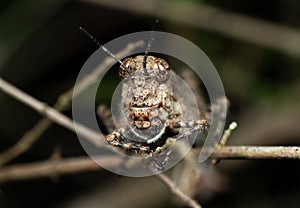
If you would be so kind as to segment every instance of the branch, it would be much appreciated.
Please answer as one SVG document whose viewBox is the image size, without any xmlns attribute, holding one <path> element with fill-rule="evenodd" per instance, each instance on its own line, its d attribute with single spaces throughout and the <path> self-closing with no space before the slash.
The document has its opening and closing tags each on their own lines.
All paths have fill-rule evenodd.
<svg viewBox="0 0 300 208">
<path fill-rule="evenodd" d="M 0 166 L 10 161 L 23 153 L 29 149 L 52 124 L 52 121 L 46 117 L 39 120 L 34 127 L 23 135 L 15 145 L 0 154 Z M 77 84 L 80 86 L 80 92 L 81 92 L 90 86 L 106 67 L 112 63 L 113 63 L 113 58 L 107 57 L 102 64 L 97 67 L 93 72 L 89 74 Z M 68 108 L 71 102 L 73 93 L 73 88 L 72 88 L 61 94 L 54 105 L 54 109 L 60 112 Z M 129 43 L 126 48 L 125 48 L 116 54 L 117 57 L 122 57 L 134 50 L 135 48 L 143 46 L 143 40 L 135 43 Z"/>
<path fill-rule="evenodd" d="M 291 159 L 300 160 L 300 146 L 223 146 L 216 150 L 211 156 L 211 158 L 218 159 Z M 201 150 L 196 150 L 199 151 Z"/>
<path fill-rule="evenodd" d="M 60 160 L 52 160 L 44 162 L 22 165 L 17 165 L 0 169 L 0 183 L 15 180 L 20 180 L 31 179 L 39 177 L 53 176 L 83 171 L 101 169 L 94 161 L 87 157 L 88 158 L 79 158 Z M 299 149 L 300 147 L 275 147 L 235 146 L 222 146 L 215 150 L 215 151 L 210 158 L 225 159 L 300 159 Z M 72 120 L 46 104 L 23 92 L 1 78 L 0 79 L 0 89 L 11 96 L 34 109 L 41 114 L 46 116 L 51 120 L 56 123 L 63 126 L 71 131 L 75 131 L 73 122 Z M 178 196 L 191 207 L 201 207 L 197 202 L 187 196 L 179 189 L 174 184 L 165 174 L 159 174 L 158 177 L 170 188 L 172 192 Z M 78 132 L 84 137 L 97 146 L 103 146 L 103 141 L 98 133 L 80 124 L 76 124 Z M 98 158 L 105 161 L 107 165 L 115 166 L 119 166 L 122 161 L 115 158 Z M 88 84 L 93 82 L 94 79 L 90 78 L 85 80 L 82 84 L 81 88 L 83 91 L 85 85 L 84 83 Z M 206 151 L 204 148 L 202 151 Z"/>
<path fill-rule="evenodd" d="M 102 169 L 98 164 L 88 157 L 74 157 L 74 158 L 54 160 L 47 160 L 47 161 L 25 164 L 14 165 L 0 168 L 0 183 L 11 181 L 20 180 L 25 180 L 43 177 L 49 177 L 55 175 L 59 175 L 68 174 L 86 171 L 98 170 Z M 300 147 L 266 146 L 224 146 L 214 151 L 210 158 L 213 159 L 293 159 L 300 160 Z M 119 165 L 122 161 L 115 157 L 108 157 L 106 158 L 100 157 L 96 159 L 101 160 L 109 166 L 115 167 Z M 195 150 L 198 153 L 200 149 Z"/>
<path fill-rule="evenodd" d="M 211 158 L 222 159 L 300 159 L 300 155 L 299 151 L 300 147 L 290 147 L 276 146 L 272 147 L 262 146 L 222 146 L 217 148 L 211 156 Z M 7 82 L 0 78 L 0 89 L 7 93 L 16 99 L 28 105 L 40 113 L 47 116 L 50 119 L 58 124 L 63 126 L 71 131 L 75 131 L 72 120 L 59 112 L 34 98 L 18 89 Z M 97 132 L 82 125 L 76 124 L 78 127 L 77 129 L 79 133 L 91 142 L 97 146 L 103 146 L 103 140 L 101 140 L 100 136 Z M 208 151 L 208 149 L 198 150 L 196 151 Z"/>
<path fill-rule="evenodd" d="M 39 162 L 28 164 L 12 165 L 14 166 L 0 168 L 0 184 L 15 181 L 27 180 L 44 177 L 56 177 L 60 175 L 67 174 L 90 171 L 100 170 L 102 169 L 98 164 L 88 157 L 74 157 L 76 158 L 62 159 L 51 159 L 43 162 Z M 299 151 L 300 147 L 274 147 L 252 146 L 224 146 L 215 150 L 211 156 L 211 159 L 287 159 L 300 159 Z M 197 202 L 181 191 L 167 175 L 161 173 L 156 175 L 161 180 L 170 188 L 170 190 L 184 202 L 191 207 L 196 208 L 202 208 Z M 123 161 L 119 158 L 113 157 L 104 157 L 102 156 L 97 158 L 97 160 L 102 160 L 101 163 L 107 166 L 115 167 L 120 166 Z"/>
<path fill-rule="evenodd" d="M 161 173 L 156 175 L 161 181 L 165 183 L 165 185 L 169 187 L 172 192 L 177 196 L 186 204 L 190 207 L 195 208 L 202 208 L 196 201 L 181 191 L 168 176 L 163 173 Z"/>
<path fill-rule="evenodd" d="M 46 116 L 51 120 L 56 123 L 74 132 L 75 132 L 74 125 L 73 121 L 69 118 L 61 113 L 50 107 L 46 104 L 40 101 L 20 90 L 14 86 L 4 80 L 0 77 L 0 89 L 17 100 L 29 106 L 36 111 L 41 114 Z M 84 126 L 78 123 L 76 123 L 77 127 L 77 132 L 83 136 L 85 138 L 97 146 L 102 146 L 103 144 L 103 140 L 101 140 L 101 136 L 95 131 Z"/>
<path fill-rule="evenodd" d="M 146 0 L 141 0 L 137 2 L 136 0 L 126 0 L 125 2 L 120 0 L 80 0 L 84 2 L 88 2 L 111 8 L 123 10 L 142 15 L 154 16 L 157 18 L 162 18 L 182 24 L 191 26 L 219 33 L 223 34 L 229 37 L 257 44 L 274 49 L 293 56 L 300 57 L 300 30 L 283 25 L 276 24 L 249 17 L 232 12 L 227 11 L 201 3 L 181 1 L 173 1 L 169 0 L 165 1 L 155 0 L 150 1 Z"/>
<path fill-rule="evenodd" d="M 101 170 L 102 168 L 93 160 L 88 157 L 74 157 L 76 158 L 62 159 L 51 159 L 46 161 L 27 164 L 22 164 L 14 165 L 7 167 L 0 168 L 0 183 L 5 183 L 5 182 L 26 180 L 39 178 L 44 177 L 52 177 L 67 174 L 90 171 Z M 113 157 L 108 157 L 106 158 L 102 158 L 102 164 L 105 164 L 107 166 L 116 166 L 120 164 L 120 159 Z"/>
<path fill-rule="evenodd" d="M 11 165 L 13 166 L 0 168 L 0 184 L 1 184 L 13 181 L 19 181 L 35 179 L 45 177 L 54 178 L 66 174 L 78 173 L 82 172 L 102 170 L 103 168 L 96 163 L 95 161 L 88 157 L 74 157 L 76 158 L 60 159 L 51 159 L 46 161 L 27 164 Z M 162 173 L 155 176 L 161 180 L 170 188 L 172 192 L 178 196 L 185 202 L 189 205 L 194 208 L 201 208 L 201 206 L 195 201 L 191 198 L 183 193 L 172 181 L 167 175 Z M 105 164 L 106 167 L 116 167 L 120 166 L 123 161 L 121 158 L 115 157 L 101 157 L 94 158 L 98 161 L 101 160 L 101 164 Z"/>
</svg>

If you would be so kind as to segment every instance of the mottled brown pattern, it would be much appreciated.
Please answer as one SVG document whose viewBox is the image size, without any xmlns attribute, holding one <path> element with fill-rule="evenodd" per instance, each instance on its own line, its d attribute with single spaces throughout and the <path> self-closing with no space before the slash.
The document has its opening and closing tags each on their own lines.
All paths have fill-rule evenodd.
<svg viewBox="0 0 300 208">
<path fill-rule="evenodd" d="M 182 107 L 173 95 L 172 90 L 172 83 L 170 79 L 171 71 L 168 64 L 165 60 L 151 56 L 137 55 L 139 56 L 126 58 L 120 67 L 119 74 L 122 81 L 122 100 L 120 104 L 121 113 L 126 118 L 121 128 L 114 131 L 106 137 L 106 142 L 111 145 L 119 147 L 139 153 L 154 154 L 157 148 L 160 148 L 168 135 L 179 137 L 179 127 L 192 128 L 188 132 L 189 134 L 195 131 L 201 131 L 209 125 L 206 120 L 181 122 L 182 111 Z"/>
</svg>

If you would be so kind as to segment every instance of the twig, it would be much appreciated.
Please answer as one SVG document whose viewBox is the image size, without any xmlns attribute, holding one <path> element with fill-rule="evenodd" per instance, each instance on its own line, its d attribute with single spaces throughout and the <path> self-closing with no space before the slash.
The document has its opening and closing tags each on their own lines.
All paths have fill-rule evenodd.
<svg viewBox="0 0 300 208">
<path fill-rule="evenodd" d="M 109 57 L 108 57 L 93 71 L 79 82 L 76 87 L 76 93 L 79 93 L 85 90 L 85 89 L 96 81 L 97 81 L 99 76 L 108 65 L 110 65 L 116 61 L 113 58 Z M 130 52 L 139 47 L 142 47 L 144 44 L 144 40 L 143 42 L 142 40 L 135 43 L 129 43 L 126 48 L 116 54 L 117 57 L 123 57 L 129 54 Z M 72 95 L 75 96 L 77 95 Z"/>
<path fill-rule="evenodd" d="M 218 145 L 219 146 L 225 146 L 229 137 L 231 136 L 233 129 L 234 131 L 237 127 L 237 123 L 236 122 L 232 122 L 229 126 L 230 127 L 226 130 L 225 131 Z"/>
<path fill-rule="evenodd" d="M 199 82 L 200 81 L 196 79 L 199 78 L 190 70 L 186 69 L 185 68 L 181 74 L 181 75 L 191 89 L 196 99 L 198 104 L 198 108 L 200 115 L 201 119 L 207 119 L 207 106 L 206 106 L 203 94 L 200 89 Z"/>
<path fill-rule="evenodd" d="M 34 143 L 49 127 L 52 123 L 52 121 L 48 118 L 44 118 L 40 120 L 32 127 L 32 129 L 24 134 L 16 144 L 4 151 L 0 154 L 0 166 L 5 164 L 28 150 Z"/>
<path fill-rule="evenodd" d="M 168 176 L 163 173 L 158 174 L 156 176 L 168 186 L 173 193 L 177 196 L 190 207 L 195 208 L 201 208 L 201 206 L 193 199 L 181 191 L 173 182 Z"/>
<path fill-rule="evenodd" d="M 36 163 L 16 165 L 0 168 L 0 184 L 8 182 L 26 180 L 44 177 L 56 177 L 60 175 L 76 173 L 81 172 L 98 170 L 102 169 L 100 166 L 88 157 L 76 157 L 78 158 L 60 159 L 54 159 Z M 239 146 L 237 147 L 230 146 L 226 147 L 221 147 L 214 152 L 211 156 L 211 158 L 220 159 L 300 159 L 299 151 L 300 147 L 271 147 Z M 169 177 L 162 173 L 155 175 L 166 184 L 175 195 L 176 195 L 189 206 L 195 208 L 201 208 L 201 206 L 194 200 L 180 190 Z M 100 157 L 96 160 L 103 160 L 100 162 L 106 166 L 116 167 L 120 165 L 122 161 L 120 158 L 112 157 Z"/>
<path fill-rule="evenodd" d="M 37 111 L 39 113 L 46 116 L 51 120 L 56 123 L 72 131 L 75 131 L 73 121 L 69 118 L 61 113 L 50 107 L 46 104 L 25 93 L 1 78 L 0 79 L 0 89 L 4 92 L 8 94 L 17 100 L 29 106 L 33 109 Z M 78 123 L 76 123 L 77 128 L 77 132 L 83 136 L 95 145 L 97 146 L 101 146 L 103 145 L 103 141 L 98 133 L 93 130 L 86 127 Z"/>
<path fill-rule="evenodd" d="M 101 170 L 102 168 L 93 160 L 88 157 L 78 157 L 74 158 L 54 160 L 52 159 L 45 161 L 27 164 L 22 164 L 14 165 L 7 167 L 0 168 L 0 183 L 4 183 L 12 181 L 17 181 L 34 179 L 44 177 L 52 177 L 61 175 L 65 174 L 69 174 L 88 171 Z M 118 166 L 121 161 L 119 158 L 113 157 L 101 157 L 101 163 L 106 165 L 106 167 L 111 166 Z"/>
<path fill-rule="evenodd" d="M 34 127 L 23 135 L 15 145 L 0 154 L 0 166 L 10 161 L 23 153 L 29 149 L 51 125 L 52 121 L 46 117 L 38 121 Z M 113 58 L 107 57 L 102 64 L 97 67 L 92 73 L 88 75 L 77 84 L 80 86 L 80 92 L 81 92 L 93 83 L 100 73 L 105 69 L 107 65 L 109 65 L 113 62 Z M 60 112 L 68 108 L 71 102 L 73 91 L 73 87 L 67 91 L 59 96 L 56 103 L 53 108 Z M 139 41 L 135 43 L 129 43 L 126 48 L 117 53 L 115 56 L 122 57 L 134 50 L 135 48 L 143 46 L 143 41 Z"/>
<path fill-rule="evenodd" d="M 88 157 L 77 157 L 73 158 L 54 160 L 49 160 L 41 162 L 26 164 L 18 164 L 6 167 L 0 168 L 0 183 L 11 181 L 20 180 L 25 180 L 43 177 L 48 177 L 54 174 L 58 175 L 75 173 L 85 171 L 98 170 L 102 168 L 96 163 Z M 300 147 L 293 146 L 289 147 L 277 146 L 224 146 L 214 151 L 210 158 L 219 159 L 289 159 L 293 159 L 300 160 Z M 122 161 L 119 161 L 117 157 L 106 158 L 100 157 L 96 160 L 102 160 L 101 163 L 103 162 L 109 166 L 114 167 L 118 166 Z M 193 151 L 199 152 L 201 150 L 198 149 Z"/>
<path fill-rule="evenodd" d="M 195 201 L 187 195 L 182 192 L 173 182 L 168 176 L 162 173 L 160 174 L 155 175 L 166 184 L 171 190 L 175 195 L 179 196 L 180 199 L 187 204 L 194 208 L 201 208 L 201 206 Z M 101 105 L 100 105 L 97 110 L 99 115 L 102 119 L 107 129 L 110 130 L 113 125 L 112 116 L 111 118 L 110 112 L 105 106 Z"/>
<path fill-rule="evenodd" d="M 72 161 L 72 159 L 67 159 L 65 160 L 56 160 L 33 164 L 9 167 L 0 169 L 0 182 L 6 182 L 4 181 L 30 179 L 38 177 L 53 176 L 60 174 L 72 173 L 87 170 L 93 170 L 100 167 L 90 160 L 86 161 L 85 159 L 76 159 Z M 219 148 L 212 154 L 212 158 L 227 159 L 274 159 L 272 158 L 281 159 L 300 159 L 299 147 L 251 147 L 242 146 L 238 147 L 223 147 Z M 73 131 L 74 131 L 74 128 L 72 120 L 50 107 L 29 95 L 23 92 L 7 82 L 0 78 L 0 89 L 20 101 L 29 106 L 41 114 L 46 116 L 53 121 Z M 195 207 L 202 208 L 195 200 L 184 194 L 165 174 L 159 174 L 158 177 L 170 188 L 172 192 L 178 196 L 191 207 Z M 78 128 L 78 133 L 79 133 L 94 144 L 98 146 L 102 146 L 103 142 L 98 134 L 92 130 L 80 124 L 76 124 Z M 110 161 L 106 164 L 113 165 L 119 165 L 120 161 L 116 162 L 114 157 L 113 161 Z M 91 80 L 86 82 L 91 84 Z"/>
<path fill-rule="evenodd" d="M 226 145 L 228 139 L 231 135 L 233 130 L 237 128 L 237 124 L 236 122 L 232 122 L 229 126 L 229 128 L 225 130 L 222 137 L 219 142 L 216 146 L 215 148 L 218 149 Z M 213 159 L 211 160 L 212 164 L 216 164 L 221 160 L 219 159 Z"/>
<path fill-rule="evenodd" d="M 211 158 L 222 159 L 292 159 L 299 160 L 300 158 L 300 146 L 223 146 L 215 151 L 211 156 Z"/>
<path fill-rule="evenodd" d="M 115 128 L 115 127 L 112 115 L 111 116 L 111 111 L 104 105 L 99 105 L 97 109 L 97 115 L 101 120 L 103 123 L 105 127 L 108 132 L 112 132 Z"/>
<path fill-rule="evenodd" d="M 135 13 L 154 16 L 157 18 L 163 18 L 180 23 L 223 34 L 230 37 L 264 46 L 273 49 L 278 50 L 284 53 L 298 57 L 300 56 L 300 33 L 299 29 L 295 29 L 287 26 L 272 23 L 249 17 L 232 12 L 225 11 L 202 3 L 201 4 L 193 2 L 173 1 L 169 0 L 165 1 L 155 0 L 150 1 L 146 0 L 141 0 L 137 2 L 136 0 L 126 0 L 125 2 L 120 0 L 81 0 L 83 1 L 98 4 L 103 6 L 115 8 L 128 11 Z"/>
<path fill-rule="evenodd" d="M 297 147 L 269 146 L 225 146 L 216 149 L 211 156 L 211 158 L 230 159 L 300 159 L 300 147 Z M 18 89 L 0 78 L 0 89 L 7 93 L 16 99 L 28 105 L 40 113 L 47 116 L 50 119 L 58 124 L 63 126 L 72 131 L 75 131 L 72 120 L 59 112 L 34 98 Z M 80 124 L 76 124 L 78 127 L 78 132 L 87 139 L 94 144 L 98 146 L 102 146 L 103 142 L 101 139 L 99 134 L 92 130 Z M 197 150 L 198 151 L 209 151 L 207 149 Z"/>
</svg>

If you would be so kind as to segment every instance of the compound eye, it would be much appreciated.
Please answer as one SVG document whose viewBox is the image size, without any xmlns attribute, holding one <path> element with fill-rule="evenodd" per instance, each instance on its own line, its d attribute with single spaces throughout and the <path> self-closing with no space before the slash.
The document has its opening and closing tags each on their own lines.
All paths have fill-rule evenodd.
<svg viewBox="0 0 300 208">
<path fill-rule="evenodd" d="M 156 63 L 157 73 L 156 79 L 159 83 L 163 83 L 167 81 L 170 75 L 170 71 L 169 66 L 167 62 L 163 60 L 158 60 L 160 61 Z"/>
<path fill-rule="evenodd" d="M 121 79 L 124 79 L 128 77 L 130 72 L 131 72 L 132 66 L 134 63 L 134 62 L 133 58 L 127 58 L 121 62 L 124 64 L 120 66 L 119 71 L 119 75 Z"/>
</svg>

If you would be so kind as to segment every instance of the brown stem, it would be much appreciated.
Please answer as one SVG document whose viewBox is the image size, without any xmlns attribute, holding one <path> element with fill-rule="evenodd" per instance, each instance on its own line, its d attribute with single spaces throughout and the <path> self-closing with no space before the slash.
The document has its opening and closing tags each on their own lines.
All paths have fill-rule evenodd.
<svg viewBox="0 0 300 208">
<path fill-rule="evenodd" d="M 46 117 L 41 119 L 34 125 L 32 129 L 31 129 L 22 136 L 16 144 L 11 147 L 0 154 L 0 165 L 6 164 L 13 159 L 17 157 L 28 150 L 40 137 L 51 125 L 53 121 L 48 117 Z M 105 67 L 113 62 L 113 60 L 111 57 L 107 57 L 102 64 L 97 67 L 94 71 L 89 74 L 84 78 L 82 80 L 78 85 L 79 90 L 76 92 L 80 92 L 82 91 L 92 84 Z M 71 102 L 73 93 L 73 87 L 64 93 L 63 93 L 58 97 L 57 101 L 54 106 L 54 109 L 60 112 L 68 108 Z M 117 53 L 116 56 L 121 57 L 129 53 L 135 49 L 135 48 L 143 46 L 143 40 L 135 43 L 129 43 L 126 48 Z"/>
<path fill-rule="evenodd" d="M 164 182 L 167 187 L 177 196 L 190 207 L 195 208 L 202 208 L 202 206 L 200 205 L 193 199 L 181 191 L 167 175 L 163 173 L 161 173 L 156 175 L 160 180 Z"/>
<path fill-rule="evenodd" d="M 0 168 L 0 183 L 11 181 L 20 180 L 25 180 L 42 177 L 49 177 L 53 175 L 57 175 L 74 173 L 78 172 L 96 170 L 101 169 L 101 167 L 88 157 L 77 157 L 79 158 L 74 158 L 55 160 L 47 160 L 47 161 L 25 164 L 14 165 Z M 293 159 L 300 160 L 300 147 L 292 146 L 288 147 L 278 146 L 224 146 L 217 149 L 213 153 L 210 158 L 217 159 Z M 119 165 L 121 161 L 116 158 L 98 158 L 102 160 L 107 164 L 113 167 Z M 200 149 L 196 149 L 195 151 L 199 153 Z M 201 151 L 205 151 L 204 149 Z"/>
<path fill-rule="evenodd" d="M 198 28 L 223 34 L 229 37 L 249 42 L 274 49 L 292 56 L 299 57 L 300 55 L 300 33 L 299 29 L 269 22 L 224 10 L 205 4 L 201 2 L 200 4 L 192 1 L 172 1 L 168 0 L 164 1 L 158 0 L 154 0 L 150 1 L 146 0 L 140 0 L 138 4 L 136 0 L 127 0 L 125 5 L 122 0 L 82 0 L 80 1 L 88 2 L 107 7 L 128 11 L 136 14 L 149 15 L 186 25 L 192 26 Z M 284 39 L 285 44 L 281 44 Z M 164 12 L 161 12 L 162 8 Z"/>
<path fill-rule="evenodd" d="M 211 156 L 211 158 L 222 159 L 294 159 L 299 160 L 300 158 L 300 147 L 296 146 L 223 146 L 215 151 Z"/>
<path fill-rule="evenodd" d="M 7 167 L 0 168 L 0 183 L 12 181 L 17 181 L 26 180 L 44 177 L 52 177 L 61 175 L 81 172 L 98 170 L 103 169 L 96 162 L 88 157 L 75 157 L 77 158 L 60 159 L 54 160 L 56 159 L 51 159 L 46 161 L 38 162 L 27 164 L 22 164 L 14 165 Z M 120 159 L 114 157 L 101 158 L 101 163 L 110 166 L 116 166 L 120 165 Z"/>
<path fill-rule="evenodd" d="M 75 130 L 74 126 L 76 125 L 76 132 L 92 143 L 96 146 L 101 146 L 103 145 L 103 141 L 102 136 L 98 134 L 99 133 L 81 124 L 74 122 L 70 118 L 59 112 L 53 108 L 31 96 L 22 91 L 8 82 L 0 78 L 0 89 L 17 100 L 27 105 L 39 113 L 46 116 L 47 117 L 52 121 L 74 132 L 75 132 Z"/>
</svg>

